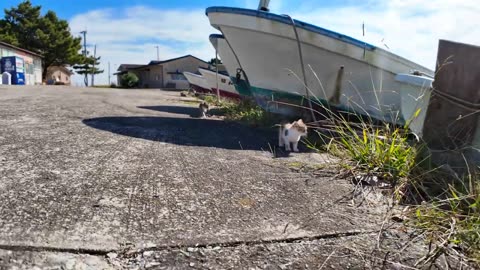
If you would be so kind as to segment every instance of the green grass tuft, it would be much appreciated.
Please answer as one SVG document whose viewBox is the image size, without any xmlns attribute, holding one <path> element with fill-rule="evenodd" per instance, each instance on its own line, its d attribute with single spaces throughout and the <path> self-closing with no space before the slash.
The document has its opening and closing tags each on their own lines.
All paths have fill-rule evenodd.
<svg viewBox="0 0 480 270">
<path fill-rule="evenodd" d="M 425 201 L 416 207 L 412 217 L 411 224 L 425 231 L 428 235 L 430 239 L 444 248 L 448 246 L 456 247 L 468 255 L 473 262 L 480 266 L 480 173 L 477 172 L 461 178 L 454 177 L 451 173 L 446 173 L 442 169 L 438 169 L 421 178 L 411 182 L 412 187 L 421 192 Z"/>
<path fill-rule="evenodd" d="M 266 126 L 270 126 L 274 124 L 278 121 L 278 117 L 272 114 L 265 111 L 260 107 L 252 100 L 243 100 L 239 101 L 223 100 L 218 101 L 215 97 L 207 96 L 203 99 L 208 103 L 217 106 L 217 108 L 210 111 L 215 114 L 224 116 L 227 121 L 236 121 L 244 123 L 253 126 L 257 127 Z"/>
</svg>

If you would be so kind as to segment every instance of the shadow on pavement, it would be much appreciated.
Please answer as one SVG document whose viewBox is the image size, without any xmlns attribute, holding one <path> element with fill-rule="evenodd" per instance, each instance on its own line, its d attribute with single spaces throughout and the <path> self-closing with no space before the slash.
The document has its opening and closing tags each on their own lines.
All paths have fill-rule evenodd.
<svg viewBox="0 0 480 270">
<path fill-rule="evenodd" d="M 188 115 L 192 117 L 200 117 L 200 113 L 198 107 L 177 106 L 161 105 L 157 106 L 140 106 L 137 108 L 151 110 L 176 114 L 183 114 Z"/>
<path fill-rule="evenodd" d="M 147 116 L 149 117 L 105 117 L 86 119 L 82 120 L 84 124 L 90 127 L 126 136 L 181 145 L 192 146 L 210 147 L 239 150 L 258 150 L 269 151 L 275 147 L 276 143 L 276 129 L 267 130 L 255 129 L 238 123 L 196 118 L 179 118 L 157 117 Z M 183 112 L 189 113 L 192 108 L 184 107 L 178 107 L 174 110 L 186 109 Z M 167 110 L 169 106 L 156 106 Z"/>
</svg>

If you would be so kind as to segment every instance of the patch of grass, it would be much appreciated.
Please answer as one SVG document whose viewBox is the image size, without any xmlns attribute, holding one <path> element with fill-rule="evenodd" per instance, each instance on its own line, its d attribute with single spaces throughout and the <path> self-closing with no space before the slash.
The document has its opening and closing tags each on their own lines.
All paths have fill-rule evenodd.
<svg viewBox="0 0 480 270">
<path fill-rule="evenodd" d="M 429 162 L 429 156 L 425 156 L 424 143 L 411 141 L 408 136 L 408 126 L 401 127 L 390 124 L 383 124 L 375 125 L 368 121 L 348 122 L 344 117 L 336 115 L 332 112 L 324 130 L 317 132 L 322 143 L 308 142 L 306 146 L 321 151 L 326 151 L 342 159 L 345 167 L 354 174 L 375 176 L 390 183 L 398 203 L 408 202 L 414 206 L 409 220 L 410 224 L 424 231 L 435 246 L 421 263 L 429 264 L 441 253 L 453 248 L 461 249 L 475 263 L 480 267 L 480 173 L 469 174 L 465 177 L 458 177 L 451 171 L 447 171 Z"/>
<path fill-rule="evenodd" d="M 233 101 L 221 99 L 219 102 L 216 97 L 206 96 L 204 100 L 210 104 L 214 104 L 217 108 L 214 112 L 219 115 L 225 116 L 225 119 L 229 121 L 236 121 L 244 123 L 253 126 L 257 127 L 266 126 L 270 126 L 274 124 L 278 119 L 278 117 L 272 114 L 265 111 L 254 102 L 255 101 L 249 100 Z"/>
<path fill-rule="evenodd" d="M 292 162 L 287 164 L 289 166 L 287 167 L 294 168 L 301 168 L 307 165 L 301 162 Z"/>
<path fill-rule="evenodd" d="M 424 156 L 424 143 L 411 142 L 406 131 L 409 126 L 399 127 L 388 124 L 375 125 L 365 121 L 351 123 L 341 117 L 332 115 L 332 122 L 328 132 L 318 132 L 322 142 L 321 147 L 309 143 L 309 147 L 326 151 L 345 160 L 344 166 L 354 174 L 373 175 L 390 183 L 398 203 L 413 203 L 413 210 L 410 216 L 409 223 L 425 232 L 429 241 L 434 244 L 434 248 L 419 263 L 424 265 L 431 264 L 440 254 L 450 252 L 454 249 L 462 250 L 474 264 L 480 265 L 480 173 L 469 174 L 465 177 L 457 177 L 454 172 L 445 170 L 428 162 L 430 156 Z"/>
<path fill-rule="evenodd" d="M 412 146 L 409 141 L 407 132 L 403 128 L 388 124 L 373 125 L 367 121 L 353 122 L 347 121 L 344 117 L 332 114 L 328 124 L 326 126 L 329 132 L 317 132 L 322 143 L 308 141 L 307 146 L 314 149 L 320 150 L 324 150 L 346 161 L 345 166 L 352 170 L 366 174 L 379 177 L 389 182 L 394 185 L 408 177 L 412 169 L 415 165 L 417 150 L 416 146 Z"/>
<path fill-rule="evenodd" d="M 208 95 L 204 95 L 202 98 L 203 100 L 209 104 L 217 106 L 220 106 L 222 103 L 221 99 L 220 102 L 216 96 Z"/>
<path fill-rule="evenodd" d="M 115 88 L 110 85 L 95 85 L 91 87 L 96 88 Z"/>
<path fill-rule="evenodd" d="M 305 162 L 291 162 L 286 164 L 286 166 L 290 169 L 297 172 L 317 172 L 315 171 L 323 170 L 329 166 L 325 164 L 303 163 Z"/>
<path fill-rule="evenodd" d="M 383 123 L 378 124 L 369 117 L 367 111 L 362 111 L 367 116 L 350 113 L 340 113 L 329 108 L 317 100 L 316 105 L 322 107 L 322 113 L 317 112 L 324 120 L 321 127 L 316 128 L 317 140 L 313 140 L 310 136 L 307 141 L 307 146 L 315 150 L 328 152 L 340 158 L 342 164 L 352 175 L 372 175 L 390 183 L 392 195 L 396 195 L 396 202 L 402 204 L 409 203 L 413 208 L 408 223 L 424 231 L 432 248 L 415 266 L 421 268 L 430 263 L 430 267 L 441 254 L 458 254 L 459 249 L 464 254 L 480 268 L 480 169 L 469 173 L 464 177 L 458 177 L 454 171 L 431 163 L 431 159 L 424 143 L 409 139 L 409 125 L 420 113 L 419 109 L 404 126 Z M 471 171 L 466 161 L 467 171 Z"/>
<path fill-rule="evenodd" d="M 422 194 L 424 201 L 417 206 L 412 213 L 410 223 L 415 226 L 425 231 L 431 241 L 437 244 L 437 248 L 431 253 L 439 253 L 450 248 L 454 248 L 462 250 L 476 264 L 480 267 L 480 176 L 478 169 L 473 173 L 461 178 L 456 177 L 450 172 L 445 172 L 442 168 L 428 173 L 420 178 L 410 182 L 412 188 L 418 191 Z"/>
<path fill-rule="evenodd" d="M 179 102 L 186 104 L 193 105 L 197 105 L 197 107 L 200 102 L 201 101 L 196 100 L 182 100 Z"/>
</svg>

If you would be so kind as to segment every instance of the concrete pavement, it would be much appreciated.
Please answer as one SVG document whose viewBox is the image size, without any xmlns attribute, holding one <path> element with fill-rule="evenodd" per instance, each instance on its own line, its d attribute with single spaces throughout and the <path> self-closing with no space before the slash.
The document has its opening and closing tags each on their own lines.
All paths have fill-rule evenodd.
<svg viewBox="0 0 480 270">
<path fill-rule="evenodd" d="M 393 266 L 397 263 L 411 265 L 427 248 L 418 243 L 408 245 L 401 254 L 387 253 L 387 249 L 408 242 L 399 232 L 406 230 L 401 224 L 391 227 L 388 239 L 379 243 L 379 231 L 384 227 L 385 205 L 355 207 L 351 202 L 352 185 L 347 179 L 337 179 L 333 166 L 335 160 L 325 154 L 301 153 L 281 158 L 272 158 L 276 137 L 275 130 L 252 129 L 237 123 L 229 123 L 217 118 L 197 119 L 195 105 L 187 98 L 180 98 L 179 93 L 156 90 L 131 90 L 54 87 L 0 87 L 0 268 L 49 269 L 182 269 L 186 268 L 211 269 L 246 269 L 253 268 L 284 269 L 313 268 L 360 269 L 382 265 Z M 322 174 L 292 170 L 292 164 L 311 164 L 325 168 Z"/>
</svg>

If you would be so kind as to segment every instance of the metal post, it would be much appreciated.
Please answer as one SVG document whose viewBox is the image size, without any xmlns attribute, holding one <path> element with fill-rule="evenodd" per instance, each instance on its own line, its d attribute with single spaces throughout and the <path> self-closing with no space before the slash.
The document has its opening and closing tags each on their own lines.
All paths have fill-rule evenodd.
<svg viewBox="0 0 480 270">
<path fill-rule="evenodd" d="M 258 10 L 265 11 L 269 12 L 269 8 L 268 8 L 270 0 L 260 0 L 259 3 Z"/>
<path fill-rule="evenodd" d="M 216 86 L 217 98 L 219 102 L 220 100 L 219 84 L 218 82 L 218 52 L 219 51 L 215 50 L 216 57 L 215 58 L 216 74 Z"/>
<path fill-rule="evenodd" d="M 87 56 L 86 37 L 87 31 L 85 30 L 80 32 L 82 35 L 83 33 L 84 48 L 83 53 L 85 60 Z M 84 82 L 85 86 L 88 86 L 88 73 L 89 72 L 85 71 L 84 78 Z"/>
<path fill-rule="evenodd" d="M 155 47 L 157 51 L 157 61 L 159 61 L 159 46 L 158 45 L 156 46 Z"/>
</svg>

